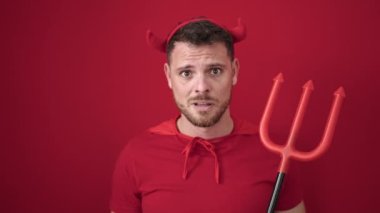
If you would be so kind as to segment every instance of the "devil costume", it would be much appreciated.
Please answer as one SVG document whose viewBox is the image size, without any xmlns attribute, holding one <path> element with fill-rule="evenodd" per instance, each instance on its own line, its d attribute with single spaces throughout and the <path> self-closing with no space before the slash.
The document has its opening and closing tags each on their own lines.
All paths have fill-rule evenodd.
<svg viewBox="0 0 380 213">
<path fill-rule="evenodd" d="M 207 140 L 199 137 L 190 137 L 179 132 L 176 126 L 176 119 L 172 119 L 151 128 L 128 142 L 120 155 L 114 171 L 111 204 L 111 210 L 116 213 L 257 213 L 266 212 L 268 202 L 270 198 L 274 182 L 273 180 L 277 173 L 279 157 L 271 153 L 264 148 L 259 138 L 257 127 L 247 122 L 233 118 L 234 130 L 227 136 Z M 278 210 L 290 210 L 302 201 L 302 192 L 298 178 L 298 171 L 292 165 L 283 185 L 280 198 L 277 205 Z M 204 19 L 194 19 L 181 24 L 174 29 L 167 39 L 161 39 L 148 30 L 147 41 L 151 46 L 166 53 L 166 46 L 176 31 L 192 21 L 202 20 Z M 235 43 L 244 39 L 246 33 L 245 27 L 239 19 L 238 26 L 232 29 L 222 28 L 230 33 Z"/>
</svg>

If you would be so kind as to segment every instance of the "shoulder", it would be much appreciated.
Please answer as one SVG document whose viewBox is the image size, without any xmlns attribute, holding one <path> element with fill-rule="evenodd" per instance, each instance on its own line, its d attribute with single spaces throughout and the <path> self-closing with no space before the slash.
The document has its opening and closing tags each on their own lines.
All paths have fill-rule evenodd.
<svg viewBox="0 0 380 213">
<path fill-rule="evenodd" d="M 240 119 L 233 117 L 234 127 L 232 134 L 234 135 L 238 135 L 257 136 L 258 134 L 258 125 L 256 125 L 251 122 L 244 119 Z"/>
<path fill-rule="evenodd" d="M 176 135 L 175 131 L 176 129 L 175 125 L 172 124 L 175 123 L 175 119 L 170 119 L 159 124 L 151 127 L 136 135 L 127 141 L 122 151 L 121 155 L 126 155 L 130 156 L 139 155 L 141 151 L 142 152 L 147 150 L 148 149 L 153 145 L 151 144 L 159 143 L 164 140 Z"/>
</svg>

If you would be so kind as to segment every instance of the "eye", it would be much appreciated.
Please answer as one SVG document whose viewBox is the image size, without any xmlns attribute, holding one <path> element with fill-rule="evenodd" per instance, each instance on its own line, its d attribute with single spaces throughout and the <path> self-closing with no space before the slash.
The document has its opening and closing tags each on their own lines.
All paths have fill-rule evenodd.
<svg viewBox="0 0 380 213">
<path fill-rule="evenodd" d="M 187 70 L 183 70 L 185 71 L 182 71 L 178 74 L 181 74 L 179 75 L 185 78 L 187 78 L 191 77 L 191 73 L 192 75 L 191 71 Z"/>
<path fill-rule="evenodd" d="M 212 68 L 211 67 L 210 74 L 213 75 L 220 75 L 222 71 L 220 68 L 216 67 Z"/>
</svg>

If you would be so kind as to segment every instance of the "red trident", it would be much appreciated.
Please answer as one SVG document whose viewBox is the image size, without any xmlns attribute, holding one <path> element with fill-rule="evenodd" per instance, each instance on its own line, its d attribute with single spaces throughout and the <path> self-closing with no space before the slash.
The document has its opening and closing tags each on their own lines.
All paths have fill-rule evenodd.
<svg viewBox="0 0 380 213">
<path fill-rule="evenodd" d="M 280 154 L 282 158 L 277 177 L 268 209 L 267 213 L 273 213 L 276 206 L 282 183 L 289 164 L 290 158 L 292 158 L 303 161 L 310 161 L 322 155 L 328 148 L 331 143 L 338 117 L 345 93 L 343 87 L 340 87 L 335 91 L 334 96 L 335 96 L 326 125 L 323 136 L 319 145 L 314 150 L 307 152 L 299 151 L 294 148 L 294 143 L 302 122 L 309 98 L 313 88 L 313 84 L 311 80 L 307 82 L 303 87 L 303 91 L 300 102 L 297 109 L 286 145 L 279 145 L 274 143 L 269 137 L 268 130 L 269 123 L 275 101 L 277 98 L 280 87 L 283 81 L 283 76 L 281 72 L 274 79 L 274 83 L 266 106 L 261 120 L 259 129 L 260 133 L 260 137 L 265 147 L 274 152 Z"/>
</svg>

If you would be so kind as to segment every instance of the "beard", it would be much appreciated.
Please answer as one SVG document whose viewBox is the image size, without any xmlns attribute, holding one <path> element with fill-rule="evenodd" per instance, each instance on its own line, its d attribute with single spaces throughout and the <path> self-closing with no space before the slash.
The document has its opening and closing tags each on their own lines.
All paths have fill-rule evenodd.
<svg viewBox="0 0 380 213">
<path fill-rule="evenodd" d="M 206 127 L 210 127 L 214 125 L 219 122 L 219 121 L 227 109 L 229 105 L 230 101 L 230 94 L 228 94 L 228 98 L 226 101 L 222 102 L 218 101 L 218 100 L 213 98 L 208 95 L 199 95 L 188 100 L 186 106 L 185 105 L 180 103 L 175 99 L 177 106 L 180 111 L 187 119 L 187 120 L 195 126 L 204 128 Z M 212 101 L 212 107 L 217 109 L 213 109 L 209 111 L 204 111 L 192 112 L 190 108 L 192 105 L 193 100 L 194 101 Z"/>
</svg>

